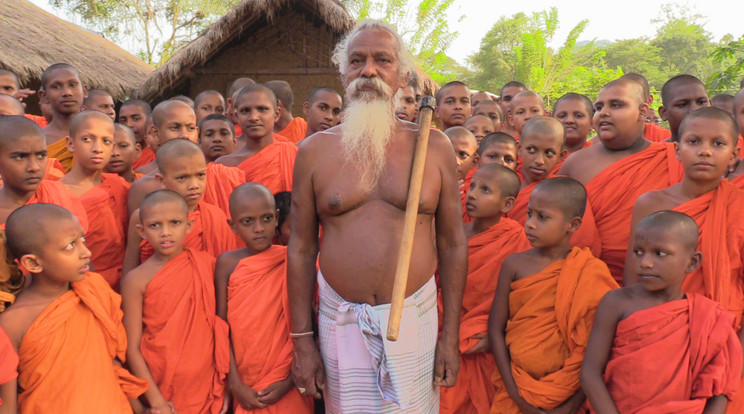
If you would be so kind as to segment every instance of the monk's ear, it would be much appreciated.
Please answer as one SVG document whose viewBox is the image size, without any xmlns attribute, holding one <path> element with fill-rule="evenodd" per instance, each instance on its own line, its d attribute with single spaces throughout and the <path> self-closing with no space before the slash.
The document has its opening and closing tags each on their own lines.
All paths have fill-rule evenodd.
<svg viewBox="0 0 744 414">
<path fill-rule="evenodd" d="M 144 234 L 144 227 L 143 225 L 138 223 L 139 224 L 135 224 L 135 229 L 141 239 L 145 239 Z"/>
<path fill-rule="evenodd" d="M 679 141 L 674 141 L 673 144 L 674 145 L 675 157 L 678 161 L 680 160 L 679 151 Z"/>
<path fill-rule="evenodd" d="M 157 134 L 159 133 L 158 129 L 159 128 L 154 125 L 151 125 L 146 134 L 156 138 L 160 135 Z"/>
<path fill-rule="evenodd" d="M 82 87 L 83 93 L 83 97 L 85 100 L 88 96 L 88 90 L 89 90 L 87 85 L 83 85 Z"/>
<path fill-rule="evenodd" d="M 35 274 L 43 272 L 43 267 L 40 259 L 34 254 L 25 254 L 18 260 L 21 266 L 26 269 L 31 273 Z"/>
<path fill-rule="evenodd" d="M 303 105 L 303 113 L 307 119 L 308 113 L 309 115 L 310 104 L 307 102 L 306 101 Z"/>
<path fill-rule="evenodd" d="M 193 226 L 193 219 L 188 219 L 186 224 L 187 232 L 188 233 L 190 232 Z"/>
<path fill-rule="evenodd" d="M 75 152 L 74 149 L 72 137 L 68 136 L 66 138 L 65 136 L 66 147 L 68 150 L 69 151 L 73 153 Z"/>
<path fill-rule="evenodd" d="M 648 103 L 645 102 L 640 105 L 639 109 L 640 111 L 639 120 L 645 121 L 647 119 L 650 112 L 650 108 L 648 104 Z"/>
<path fill-rule="evenodd" d="M 552 117 L 552 111 L 548 109 L 544 109 L 544 116 L 548 117 Z"/>
<path fill-rule="evenodd" d="M 480 159 L 480 157 L 478 153 L 476 151 L 473 156 L 473 161 L 475 165 L 477 165 Z"/>
<path fill-rule="evenodd" d="M 230 218 L 226 219 L 227 223 L 230 227 L 233 233 L 236 234 L 238 233 L 236 228 L 235 228 L 233 220 Z"/>
<path fill-rule="evenodd" d="M 700 251 L 696 251 L 691 255 L 686 272 L 688 274 L 693 272 L 698 269 L 698 268 L 701 264 L 702 260 L 702 254 Z"/>
<path fill-rule="evenodd" d="M 668 121 L 666 117 L 666 110 L 664 106 L 660 106 L 658 110 L 659 117 L 663 120 L 666 121 Z"/>
<path fill-rule="evenodd" d="M 135 159 L 140 157 L 142 152 L 142 149 L 140 144 L 136 142 L 135 143 Z"/>
<path fill-rule="evenodd" d="M 514 205 L 515 199 L 516 198 L 511 196 L 504 199 L 504 204 L 501 210 L 502 213 L 505 214 L 509 212 L 513 207 Z"/>
<path fill-rule="evenodd" d="M 560 155 L 559 162 L 565 160 L 568 154 L 568 152 L 564 147 L 560 153 Z"/>
<path fill-rule="evenodd" d="M 569 224 L 569 229 L 571 233 L 575 232 L 579 229 L 581 225 L 583 220 L 582 217 L 577 216 L 570 219 Z"/>
<path fill-rule="evenodd" d="M 157 180 L 160 185 L 162 189 L 166 189 L 164 182 L 164 177 L 161 172 L 157 172 L 155 175 L 156 180 Z"/>
</svg>

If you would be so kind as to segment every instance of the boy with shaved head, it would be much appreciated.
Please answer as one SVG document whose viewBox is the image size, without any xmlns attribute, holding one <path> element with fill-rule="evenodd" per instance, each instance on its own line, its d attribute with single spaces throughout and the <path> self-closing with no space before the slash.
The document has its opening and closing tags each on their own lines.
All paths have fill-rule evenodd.
<svg viewBox="0 0 744 414">
<path fill-rule="evenodd" d="M 681 166 L 675 158 L 673 143 L 652 143 L 643 137 L 644 122 L 648 108 L 642 87 L 638 82 L 626 79 L 618 79 L 607 84 L 601 89 L 594 104 L 595 111 L 593 123 L 600 142 L 572 154 L 558 172 L 576 179 L 586 187 L 602 244 L 602 253 L 600 257 L 608 266 L 616 280 L 621 281 L 630 232 L 630 224 L 633 206 L 638 196 L 648 191 L 665 188 L 680 181 L 683 174 Z"/>
<path fill-rule="evenodd" d="M 733 116 L 734 96 L 729 94 L 717 94 L 711 98 L 711 106 L 718 108 L 725 111 Z"/>
<path fill-rule="evenodd" d="M 224 376 L 228 369 L 227 350 L 228 327 L 216 314 L 214 280 L 215 256 L 199 249 L 186 247 L 188 234 L 194 223 L 190 216 L 188 203 L 181 194 L 168 190 L 160 190 L 148 195 L 137 212 L 136 228 L 138 235 L 154 248 L 153 256 L 123 277 L 121 289 L 124 320 L 128 342 L 127 353 L 130 369 L 137 375 L 147 380 L 150 386 L 143 396 L 149 407 L 159 410 L 161 414 L 186 413 L 211 414 L 227 408 L 223 403 L 225 393 Z"/>
<path fill-rule="evenodd" d="M 24 108 L 21 102 L 9 95 L 4 94 L 0 94 L 0 116 L 17 115 L 23 116 L 25 112 Z"/>
<path fill-rule="evenodd" d="M 505 117 L 500 105 L 496 101 L 490 100 L 484 100 L 473 106 L 473 116 L 478 115 L 485 115 L 492 120 L 495 132 L 501 132 L 505 126 Z"/>
<path fill-rule="evenodd" d="M 119 111 L 118 121 L 122 124 L 127 126 L 134 132 L 136 140 L 142 149 L 142 153 L 133 163 L 133 169 L 135 170 L 153 161 L 155 157 L 154 150 L 148 146 L 145 141 L 145 137 L 147 133 L 147 128 L 146 124 L 148 116 L 152 113 L 152 107 L 145 101 L 137 99 L 130 99 L 122 104 Z"/>
<path fill-rule="evenodd" d="M 416 98 L 416 93 L 414 89 L 414 86 L 409 83 L 404 87 L 400 88 L 396 94 L 397 104 L 395 108 L 395 114 L 398 119 L 415 123 L 417 119 L 417 110 L 418 110 Z"/>
<path fill-rule="evenodd" d="M 567 93 L 560 97 L 555 103 L 553 109 L 553 117 L 561 122 L 564 128 L 566 137 L 566 149 L 569 155 L 593 144 L 588 139 L 588 135 L 593 130 L 592 119 L 594 111 L 592 103 L 590 99 L 584 95 L 573 93 Z"/>
<path fill-rule="evenodd" d="M 343 104 L 342 97 L 335 89 L 328 87 L 318 87 L 313 90 L 310 95 L 307 102 L 303 103 L 303 112 L 307 120 L 306 137 L 320 131 L 324 131 L 337 125 L 340 121 L 340 117 Z"/>
<path fill-rule="evenodd" d="M 235 136 L 234 126 L 230 120 L 224 115 L 214 113 L 207 116 L 200 121 L 199 126 L 199 134 L 198 143 L 202 150 L 208 163 L 211 163 L 221 156 L 231 154 L 234 150 L 237 144 L 237 140 Z"/>
<path fill-rule="evenodd" d="M 452 81 L 441 87 L 436 93 L 436 107 L 433 114 L 439 119 L 439 123 L 441 130 L 445 130 L 455 126 L 462 126 L 465 122 L 472 114 L 472 110 L 470 102 L 470 91 L 464 83 L 459 81 Z"/>
<path fill-rule="evenodd" d="M 516 81 L 509 81 L 500 89 L 500 96 L 498 102 L 501 108 L 504 117 L 502 119 L 505 123 L 505 127 L 502 131 L 514 137 L 518 136 L 518 131 L 515 131 L 511 125 L 509 119 L 511 112 L 510 106 L 513 99 L 516 95 L 522 92 L 527 91 L 527 87 L 523 83 Z"/>
<path fill-rule="evenodd" d="M 490 378 L 496 369 L 495 360 L 491 354 L 487 334 L 487 319 L 498 281 L 498 274 L 504 259 L 511 254 L 525 251 L 530 247 L 521 225 L 505 216 L 512 206 L 520 185 L 518 176 L 511 170 L 498 164 L 488 164 L 476 170 L 467 193 L 467 213 L 474 221 L 465 224 L 465 232 L 468 237 L 468 273 L 462 305 L 460 328 L 460 370 L 455 387 L 441 390 L 440 413 L 461 413 L 465 412 L 488 413 L 495 394 L 495 388 Z"/>
<path fill-rule="evenodd" d="M 246 77 L 242 77 L 233 81 L 225 96 L 227 105 L 226 114 L 234 123 L 236 132 L 236 137 L 240 137 L 242 135 L 242 131 L 235 117 L 235 108 L 234 103 L 240 90 L 244 87 L 256 84 L 256 83 L 253 79 Z"/>
<path fill-rule="evenodd" d="M 652 122 L 646 122 L 644 126 L 644 132 L 643 134 L 646 139 L 653 142 L 660 142 L 668 140 L 671 136 L 671 132 L 665 128 Z M 637 73 L 626 73 L 619 79 L 624 79 L 634 81 L 641 85 L 646 97 L 646 101 L 649 106 L 649 112 L 651 113 L 654 111 L 650 107 L 654 101 L 654 97 L 650 92 L 650 85 L 645 77 Z M 652 117 L 647 116 L 647 119 Z"/>
<path fill-rule="evenodd" d="M 659 109 L 659 114 L 661 118 L 669 123 L 671 134 L 670 141 L 679 142 L 679 137 L 678 130 L 685 117 L 690 113 L 702 107 L 709 107 L 710 103 L 705 86 L 699 79 L 691 75 L 683 74 L 674 77 L 667 81 L 663 86 L 661 91 L 662 105 Z"/>
<path fill-rule="evenodd" d="M 140 146 L 137 142 L 133 131 L 125 125 L 119 123 L 115 123 L 114 140 L 114 145 L 109 162 L 104 168 L 104 172 L 109 173 L 117 174 L 123 178 L 130 184 L 143 175 L 135 172 L 133 168 L 133 163 L 140 155 L 142 150 Z"/>
<path fill-rule="evenodd" d="M 587 199 L 584 187 L 576 180 L 566 177 L 558 177 L 541 181 L 531 195 L 528 208 L 530 214 L 524 228 L 532 249 L 508 256 L 500 269 L 498 284 L 488 322 L 488 339 L 499 370 L 494 375 L 496 393 L 490 413 L 549 412 L 555 409 L 576 414 L 586 399 L 579 385 L 579 374 L 596 308 L 601 298 L 609 291 L 618 287 L 605 264 L 590 253 L 589 249 L 572 246 L 569 238 L 581 226 Z"/>
<path fill-rule="evenodd" d="M 94 110 L 103 113 L 109 117 L 114 121 L 116 120 L 115 104 L 113 98 L 109 92 L 99 89 L 91 89 L 88 92 L 88 96 L 84 99 L 80 111 Z"/>
<path fill-rule="evenodd" d="M 471 132 L 475 137 L 477 142 L 480 143 L 484 137 L 491 133 L 496 132 L 496 128 L 493 121 L 487 116 L 483 114 L 473 115 L 467 119 L 463 126 Z"/>
<path fill-rule="evenodd" d="M 281 142 L 277 140 L 273 127 L 281 112 L 277 106 L 277 100 L 271 89 L 262 85 L 253 85 L 242 88 L 235 101 L 237 118 L 242 128 L 245 139 L 245 143 L 233 153 L 219 158 L 214 162 L 230 166 L 234 166 L 244 171 L 246 175 L 246 181 L 260 183 L 266 186 L 274 193 L 285 191 L 291 191 L 294 166 L 294 162 L 297 154 L 297 146 L 290 142 Z"/>
<path fill-rule="evenodd" d="M 300 394 L 290 376 L 293 348 L 289 323 L 288 294 L 286 284 L 286 246 L 272 245 L 272 240 L 277 229 L 277 210 L 273 195 L 265 186 L 255 183 L 246 183 L 236 188 L 230 197 L 231 227 L 245 244 L 244 248 L 224 253 L 218 258 L 214 280 L 217 302 L 217 315 L 229 324 L 231 333 L 230 350 L 231 369 L 228 375 L 235 413 L 244 414 L 253 412 L 310 414 L 314 412 L 312 398 Z"/>
<path fill-rule="evenodd" d="M 293 117 L 291 112 L 294 99 L 294 94 L 289 83 L 281 80 L 274 80 L 265 83 L 266 87 L 272 90 L 276 98 L 279 111 L 279 116 L 273 127 L 273 131 L 279 135 L 288 139 L 295 143 L 300 141 L 306 137 L 307 121 L 300 117 Z"/>
<path fill-rule="evenodd" d="M 638 223 L 630 247 L 633 253 L 627 265 L 641 282 L 606 293 L 597 310 L 581 372 L 581 383 L 595 413 L 652 413 L 738 413 L 742 411 L 726 403 L 736 397 L 742 370 L 742 353 L 740 341 L 733 328 L 735 318 L 715 301 L 698 294 L 686 291 L 684 283 L 706 258 L 698 249 L 698 226 L 690 217 L 678 212 L 666 210 L 651 214 Z"/>
<path fill-rule="evenodd" d="M 126 361 L 127 338 L 122 323 L 121 298 L 113 292 L 101 276 L 90 271 L 90 252 L 85 245 L 84 231 L 76 217 L 62 207 L 48 204 L 36 204 L 22 207 L 11 214 L 7 221 L 8 246 L 23 267 L 32 274 L 31 281 L 11 307 L 0 314 L 0 326 L 6 333 L 19 355 L 18 378 L 2 385 L 0 391 L 3 412 L 35 413 L 48 412 L 101 412 L 123 414 L 143 411 L 137 399 L 147 388 L 147 382 L 134 376 L 120 365 Z"/>
<path fill-rule="evenodd" d="M 205 117 L 214 114 L 218 114 L 225 115 L 225 99 L 217 90 L 206 90 L 199 93 L 194 100 L 194 109 L 198 125 Z"/>
<path fill-rule="evenodd" d="M 522 129 L 527 121 L 536 116 L 544 116 L 549 114 L 545 109 L 542 97 L 538 94 L 532 91 L 523 91 L 514 96 L 510 103 L 508 121 L 516 135 L 514 135 L 515 140 L 519 141 Z"/>
</svg>

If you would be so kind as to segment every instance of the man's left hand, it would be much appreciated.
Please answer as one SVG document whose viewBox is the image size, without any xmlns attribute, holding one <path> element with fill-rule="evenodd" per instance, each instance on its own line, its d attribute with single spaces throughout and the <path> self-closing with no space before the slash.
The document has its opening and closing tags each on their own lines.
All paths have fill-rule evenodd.
<svg viewBox="0 0 744 414">
<path fill-rule="evenodd" d="M 434 379 L 435 386 L 450 387 L 455 386 L 460 365 L 460 359 L 456 340 L 453 345 L 449 345 L 441 337 L 437 343 L 435 354 Z"/>
</svg>

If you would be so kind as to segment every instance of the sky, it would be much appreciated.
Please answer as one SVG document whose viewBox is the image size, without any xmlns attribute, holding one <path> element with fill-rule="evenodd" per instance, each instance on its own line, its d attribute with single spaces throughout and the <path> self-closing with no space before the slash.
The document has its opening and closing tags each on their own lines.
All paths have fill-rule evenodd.
<svg viewBox="0 0 744 414">
<path fill-rule="evenodd" d="M 560 24 L 552 46 L 559 47 L 571 29 L 583 19 L 588 19 L 589 23 L 579 40 L 611 40 L 630 39 L 645 36 L 653 36 L 658 26 L 650 21 L 662 16 L 661 11 L 662 4 L 673 4 L 685 6 L 694 13 L 703 15 L 702 24 L 716 41 L 728 33 L 737 38 L 744 34 L 744 25 L 740 24 L 744 6 L 733 6 L 740 0 L 690 0 L 686 1 L 672 0 L 621 0 L 621 6 L 616 3 L 610 7 L 596 1 L 574 0 L 556 2 L 555 0 L 504 1 L 488 0 L 456 0 L 450 11 L 449 27 L 460 34 L 445 53 L 464 65 L 467 57 L 478 51 L 481 39 L 501 16 L 509 17 L 520 12 L 528 14 L 549 9 L 552 5 L 558 7 L 558 19 Z M 48 0 L 29 0 L 34 4 L 62 18 L 70 18 L 63 12 L 55 10 L 49 5 Z M 130 50 L 134 45 L 122 44 L 123 48 Z"/>
</svg>

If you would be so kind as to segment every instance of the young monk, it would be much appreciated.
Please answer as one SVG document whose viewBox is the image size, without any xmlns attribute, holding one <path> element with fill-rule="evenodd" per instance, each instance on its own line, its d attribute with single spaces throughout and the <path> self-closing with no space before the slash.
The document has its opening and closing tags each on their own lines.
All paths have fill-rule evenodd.
<svg viewBox="0 0 744 414">
<path fill-rule="evenodd" d="M 471 94 L 471 103 L 474 108 L 478 103 L 479 103 L 486 100 L 492 100 L 492 98 L 487 92 L 483 91 L 478 91 Z"/>
<path fill-rule="evenodd" d="M 515 95 L 510 104 L 510 109 L 509 122 L 516 135 L 514 135 L 515 140 L 519 141 L 522 129 L 527 121 L 536 116 L 544 116 L 548 115 L 545 109 L 542 97 L 538 94 L 532 91 L 524 91 Z"/>
<path fill-rule="evenodd" d="M 291 231 L 289 217 L 291 209 L 291 192 L 286 191 L 275 194 L 274 197 L 277 213 L 277 219 L 276 234 L 274 240 L 274 244 L 278 244 L 283 246 L 287 246 L 291 235 Z"/>
<path fill-rule="evenodd" d="M 646 121 L 644 127 L 644 138 L 652 142 L 660 142 L 668 140 L 671 136 L 671 132 L 667 129 L 648 120 L 655 118 L 656 116 L 651 106 L 654 101 L 654 97 L 650 91 L 650 86 L 647 79 L 639 73 L 627 73 L 619 78 L 634 81 L 641 85 L 643 92 L 646 97 L 646 102 L 649 106 L 649 110 L 646 117 Z"/>
<path fill-rule="evenodd" d="M 154 108 L 150 119 L 152 123 L 148 128 L 148 133 L 158 145 L 158 146 L 170 139 L 183 138 L 197 142 L 199 134 L 198 126 L 194 110 L 184 102 L 177 100 L 169 100 L 160 103 Z M 155 171 L 157 164 L 155 159 L 149 163 L 138 168 L 137 172 L 145 174 Z M 155 152 L 159 149 L 155 147 Z"/>
<path fill-rule="evenodd" d="M 101 274 L 114 290 L 118 291 L 126 243 L 126 232 L 128 221 L 127 199 L 129 184 L 121 176 L 103 172 L 111 157 L 114 145 L 114 124 L 105 114 L 95 111 L 84 111 L 73 117 L 70 127 L 70 137 L 67 138 L 69 150 L 76 155 L 76 163 L 72 170 L 60 180 L 75 196 L 79 197 L 85 209 L 89 223 L 89 230 L 86 234 L 86 244 L 91 251 L 93 267 L 97 273 Z"/>
<path fill-rule="evenodd" d="M 178 101 L 182 102 L 186 104 L 193 110 L 195 109 L 195 105 L 194 100 L 189 97 L 185 95 L 178 95 L 171 97 L 170 100 Z"/>
<path fill-rule="evenodd" d="M 498 102 L 501 108 L 505 121 L 505 126 L 502 131 L 514 137 L 518 137 L 518 131 L 514 130 L 510 123 L 509 118 L 511 115 L 511 102 L 516 95 L 522 92 L 527 91 L 527 87 L 523 83 L 516 81 L 509 81 L 500 89 L 500 96 Z"/>
<path fill-rule="evenodd" d="M 236 136 L 240 139 L 242 132 L 235 116 L 235 108 L 234 103 L 238 93 L 243 87 L 257 84 L 253 79 L 246 77 L 241 77 L 233 81 L 225 96 L 227 105 L 226 114 L 233 122 L 235 126 Z"/>
<path fill-rule="evenodd" d="M 274 124 L 273 131 L 279 135 L 287 138 L 295 143 L 300 141 L 306 137 L 307 124 L 306 120 L 300 117 L 293 117 L 291 110 L 294 100 L 294 95 L 289 82 L 280 80 L 266 82 L 265 86 L 273 92 L 277 101 L 277 107 L 279 111 L 279 116 L 277 120 Z"/>
<path fill-rule="evenodd" d="M 501 132 L 505 126 L 505 117 L 499 104 L 492 100 L 484 100 L 473 106 L 473 115 L 485 115 L 490 118 L 493 123 L 495 132 Z"/>
<path fill-rule="evenodd" d="M 174 191 L 160 190 L 147 196 L 136 214 L 139 218 L 136 227 L 138 235 L 154 247 L 154 255 L 123 277 L 121 287 L 125 326 L 128 342 L 127 353 L 130 368 L 136 375 L 147 380 L 150 385 L 144 396 L 147 404 L 165 414 L 179 413 L 217 413 L 223 408 L 224 392 L 224 375 L 228 369 L 227 348 L 228 327 L 216 317 L 215 308 L 214 274 L 215 258 L 209 253 L 185 247 L 185 240 L 193 222 L 189 217 L 189 208 L 183 197 Z"/>
<path fill-rule="evenodd" d="M 733 116 L 734 112 L 733 113 L 734 103 L 734 96 L 729 94 L 716 94 L 711 100 L 711 106 L 721 109 Z"/>
<path fill-rule="evenodd" d="M 206 116 L 213 114 L 225 115 L 225 99 L 217 90 L 207 90 L 199 93 L 194 100 L 194 109 L 197 120 L 197 124 L 201 122 Z"/>
<path fill-rule="evenodd" d="M 273 125 L 280 113 L 277 102 L 272 90 L 262 85 L 245 86 L 237 96 L 235 103 L 238 120 L 242 128 L 246 143 L 231 154 L 218 158 L 215 163 L 238 167 L 246 173 L 246 181 L 260 183 L 268 187 L 273 194 L 282 191 L 291 191 L 294 162 L 297 152 L 297 146 L 290 142 L 278 142 L 275 138 Z"/>
<path fill-rule="evenodd" d="M 154 175 L 161 188 L 174 191 L 182 196 L 186 201 L 193 226 L 185 240 L 184 247 L 209 253 L 215 258 L 224 252 L 235 248 L 235 238 L 227 223 L 227 218 L 219 207 L 202 201 L 207 183 L 207 165 L 203 154 L 196 144 L 185 139 L 174 139 L 162 144 L 157 153 L 158 172 Z M 124 273 L 143 263 L 155 253 L 155 246 L 142 237 L 136 229 L 141 223 L 136 210 L 131 216 L 127 242 L 127 249 L 124 264 Z"/>
<path fill-rule="evenodd" d="M 98 89 L 92 89 L 88 91 L 88 96 L 84 99 L 80 111 L 94 110 L 105 114 L 114 121 L 116 120 L 115 104 L 112 95 L 106 91 Z"/>
<path fill-rule="evenodd" d="M 410 122 L 416 122 L 417 106 L 414 89 L 412 85 L 409 84 L 404 87 L 399 89 L 396 95 L 397 104 L 395 110 L 395 114 L 398 119 Z"/>
<path fill-rule="evenodd" d="M 684 118 L 690 113 L 701 107 L 709 107 L 710 103 L 705 86 L 699 79 L 691 75 L 684 74 L 673 77 L 664 84 L 661 91 L 662 105 L 659 109 L 659 114 L 662 119 L 668 122 L 671 133 L 670 140 L 675 142 L 679 141 L 678 129 Z"/>
<path fill-rule="evenodd" d="M 453 388 L 441 388 L 440 413 L 489 413 L 495 392 L 491 377 L 496 368 L 495 360 L 489 351 L 489 344 L 487 336 L 488 315 L 498 282 L 498 273 L 505 258 L 511 254 L 521 252 L 530 248 L 522 226 L 503 215 L 509 211 L 520 186 L 519 179 L 514 172 L 500 165 L 490 164 L 479 168 L 475 173 L 468 191 L 466 209 L 473 222 L 465 224 L 465 231 L 468 238 L 468 273 L 463 300 L 460 327 L 460 369 L 457 382 Z"/>
<path fill-rule="evenodd" d="M 45 203 L 59 205 L 72 212 L 79 220 L 86 233 L 88 229 L 88 220 L 86 212 L 78 197 L 68 190 L 64 184 L 54 180 L 44 179 L 46 165 L 48 166 L 46 144 L 43 133 L 36 123 L 22 116 L 0 117 L 0 174 L 3 178 L 3 185 L 0 189 L 0 225 L 5 223 L 10 213 L 26 204 Z"/>
<path fill-rule="evenodd" d="M 133 162 L 133 169 L 137 169 L 153 161 L 155 156 L 153 149 L 148 147 L 145 141 L 145 137 L 147 133 L 147 117 L 151 114 L 152 110 L 151 106 L 145 101 L 136 99 L 131 99 L 123 103 L 119 111 L 119 122 L 131 128 L 135 135 L 136 140 L 142 150 L 142 154 Z"/>
<path fill-rule="evenodd" d="M 683 284 L 700 265 L 705 256 L 695 249 L 698 244 L 698 228 L 694 220 L 684 214 L 666 210 L 645 217 L 635 229 L 631 247 L 633 253 L 626 268 L 630 268 L 640 282 L 607 293 L 598 306 L 581 372 L 581 383 L 595 413 L 645 412 L 664 413 L 724 413 L 739 384 L 742 367 L 742 350 L 734 328 L 734 316 L 724 310 L 720 304 L 699 294 L 685 292 Z"/>
<path fill-rule="evenodd" d="M 467 129 L 475 136 L 477 142 L 480 143 L 485 136 L 496 131 L 493 121 L 486 115 L 473 115 L 462 125 Z"/>
<path fill-rule="evenodd" d="M 25 110 L 23 106 L 20 101 L 13 97 L 9 95 L 5 94 L 0 94 L 0 116 L 17 115 L 23 116 L 25 114 Z"/>
<path fill-rule="evenodd" d="M 465 122 L 472 114 L 472 109 L 470 103 L 470 91 L 464 83 L 459 81 L 453 81 L 446 84 L 439 89 L 436 94 L 436 107 L 433 114 L 439 119 L 440 129 L 444 131 L 454 126 L 462 126 Z"/>
<path fill-rule="evenodd" d="M 75 216 L 63 208 L 48 204 L 37 204 L 23 207 L 12 213 L 8 219 L 6 228 L 9 247 L 22 266 L 32 274 L 31 281 L 12 306 L 0 315 L 0 325 L 19 354 L 18 378 L 2 385 L 0 390 L 3 400 L 0 411 L 11 413 L 78 413 L 87 412 L 124 413 L 141 412 L 142 408 L 137 399 L 147 388 L 147 382 L 134 376 L 120 365 L 126 361 L 127 338 L 122 325 L 121 298 L 113 292 L 100 275 L 90 272 L 91 253 L 85 246 L 84 231 Z"/>
<path fill-rule="evenodd" d="M 579 385 L 580 368 L 597 305 L 604 294 L 618 287 L 605 264 L 593 256 L 589 250 L 570 246 L 570 237 L 580 227 L 587 200 L 585 190 L 579 182 L 567 177 L 557 177 L 540 182 L 531 196 L 528 208 L 529 217 L 525 225 L 526 234 L 533 248 L 507 257 L 500 270 L 498 283 L 488 323 L 488 338 L 499 370 L 494 375 L 496 393 L 490 413 L 550 412 L 555 409 L 570 413 L 577 413 L 585 399 Z"/>
<path fill-rule="evenodd" d="M 633 80 L 619 79 L 607 84 L 601 89 L 594 104 L 595 112 L 593 120 L 600 142 L 572 154 L 563 164 L 558 174 L 572 177 L 585 185 L 589 196 L 589 203 L 593 211 L 602 246 L 601 259 L 607 264 L 616 280 L 621 281 L 630 232 L 630 223 L 633 206 L 638 196 L 648 191 L 667 187 L 680 181 L 683 174 L 681 166 L 675 158 L 673 143 L 652 143 L 643 137 L 645 115 L 648 108 L 641 85 Z"/>
<path fill-rule="evenodd" d="M 475 167 L 478 161 L 478 144 L 475 137 L 472 132 L 462 127 L 453 127 L 444 131 L 445 135 L 450 139 L 454 150 L 457 164 L 457 174 L 458 182 L 464 183 L 465 178 Z M 463 192 L 467 192 L 468 188 L 463 188 Z"/>
<path fill-rule="evenodd" d="M 560 97 L 555 103 L 553 109 L 553 117 L 561 122 L 564 128 L 566 137 L 566 150 L 569 155 L 593 144 L 588 139 L 588 135 L 593 130 L 592 121 L 594 111 L 591 100 L 584 95 L 573 93 L 567 93 Z"/>
<path fill-rule="evenodd" d="M 320 131 L 324 131 L 339 124 L 341 111 L 343 105 L 341 96 L 335 89 L 328 87 L 318 87 L 312 91 L 307 101 L 303 105 L 303 113 L 307 120 L 306 137 Z"/>
<path fill-rule="evenodd" d="M 221 156 L 231 154 L 234 150 L 237 144 L 237 140 L 235 136 L 234 125 L 225 115 L 214 113 L 203 118 L 199 124 L 199 134 L 198 143 L 202 150 L 208 163 L 212 162 Z"/>
<path fill-rule="evenodd" d="M 230 198 L 231 210 L 231 228 L 244 242 L 246 247 L 221 254 L 217 262 L 214 281 L 217 303 L 217 315 L 229 324 L 231 332 L 229 385 L 233 398 L 233 407 L 236 414 L 259 412 L 268 413 L 314 413 L 312 397 L 301 396 L 290 375 L 290 368 L 293 357 L 293 345 L 290 333 L 288 300 L 286 282 L 286 246 L 271 245 L 277 226 L 274 198 L 267 188 L 260 184 L 246 183 L 235 189 Z"/>
<path fill-rule="evenodd" d="M 130 183 L 141 177 L 143 175 L 134 172 L 133 163 L 141 154 L 141 147 L 137 142 L 133 131 L 125 125 L 118 123 L 114 123 L 114 145 L 109 162 L 104 168 L 104 172 L 109 173 L 117 174 Z"/>
<path fill-rule="evenodd" d="M 40 100 L 45 100 L 50 103 L 53 113 L 52 120 L 43 130 L 47 144 L 49 156 L 58 160 L 68 173 L 74 163 L 72 154 L 67 150 L 65 137 L 69 136 L 69 127 L 72 117 L 79 112 L 83 101 L 87 96 L 87 86 L 83 85 L 79 71 L 72 66 L 65 63 L 57 63 L 48 67 L 42 74 L 39 95 Z"/>
</svg>

